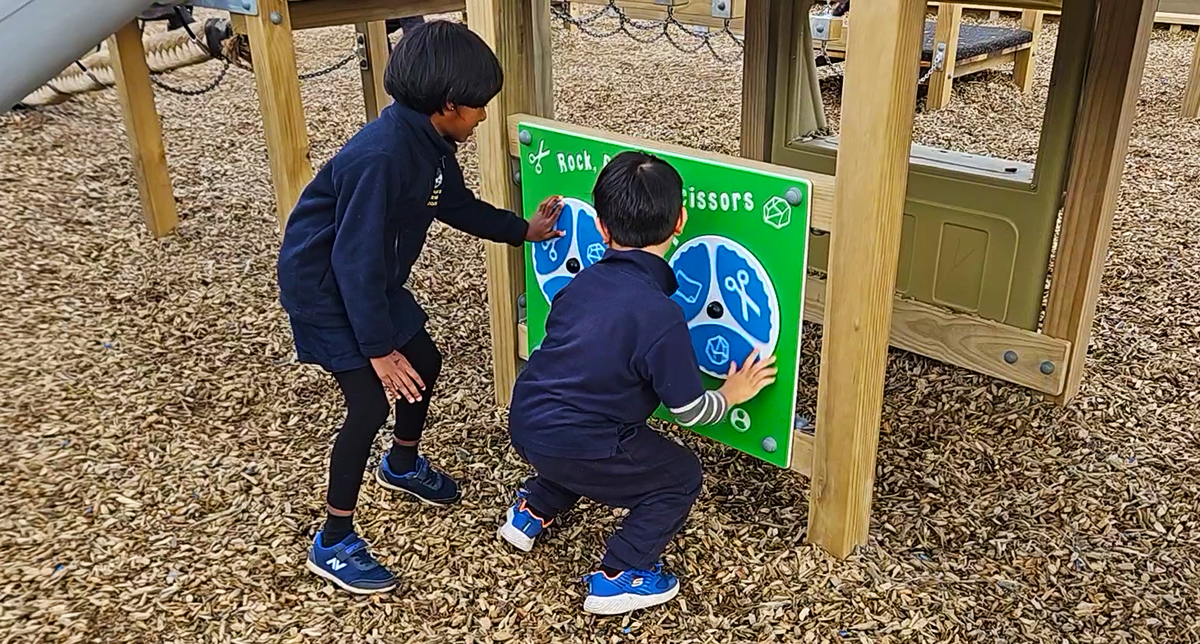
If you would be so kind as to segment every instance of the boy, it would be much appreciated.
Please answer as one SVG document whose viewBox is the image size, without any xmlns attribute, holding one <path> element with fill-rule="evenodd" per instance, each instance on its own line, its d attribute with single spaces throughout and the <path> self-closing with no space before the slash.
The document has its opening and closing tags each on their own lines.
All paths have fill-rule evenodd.
<svg viewBox="0 0 1200 644">
<path fill-rule="evenodd" d="M 333 447 L 329 465 L 326 521 L 314 540 L 306 564 L 312 572 L 351 592 L 365 594 L 390 590 L 397 579 L 375 560 L 354 530 L 352 518 L 373 439 L 389 414 L 389 394 L 396 396 L 394 440 L 374 475 L 380 485 L 433 505 L 447 505 L 459 499 L 458 484 L 417 453 L 431 396 L 443 359 L 424 327 L 428 317 L 405 286 L 434 218 L 480 238 L 516 245 L 553 238 L 558 206 L 553 198 L 545 201 L 531 221 L 478 200 L 465 185 L 454 151 L 486 117 L 484 106 L 502 89 L 502 71 L 494 54 L 480 38 L 461 24 L 438 21 L 417 27 L 403 37 L 389 59 L 384 85 L 395 102 L 351 139 L 305 188 L 287 223 L 278 262 L 281 303 L 289 315 L 299 361 L 318 364 L 333 374 L 345 398 L 346 416 Z"/>
<path fill-rule="evenodd" d="M 541 348 L 532 354 L 515 387 L 510 412 L 510 436 L 516 452 L 538 472 L 524 484 L 498 535 L 521 550 L 530 551 L 537 536 L 558 515 L 582 497 L 630 510 L 619 530 L 610 538 L 599 570 L 588 576 L 589 591 L 583 609 L 596 614 L 617 614 L 666 602 L 678 593 L 678 578 L 661 571 L 660 555 L 683 524 L 700 490 L 702 475 L 699 459 L 690 450 L 651 430 L 645 423 L 661 401 L 684 427 L 718 422 L 730 407 L 746 402 L 775 379 L 774 359 L 751 355 L 740 370 L 734 365 L 720 391 L 705 391 L 682 309 L 669 298 L 677 289 L 676 279 L 664 256 L 686 223 L 680 175 L 667 163 L 650 155 L 627 151 L 614 157 L 601 171 L 592 193 L 600 231 L 609 248 L 602 260 L 578 274 L 554 299 Z"/>
</svg>

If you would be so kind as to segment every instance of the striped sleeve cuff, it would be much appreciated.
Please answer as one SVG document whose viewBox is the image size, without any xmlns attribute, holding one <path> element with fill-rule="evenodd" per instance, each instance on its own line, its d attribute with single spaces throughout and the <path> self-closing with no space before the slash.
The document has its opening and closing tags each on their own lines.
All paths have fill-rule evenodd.
<svg viewBox="0 0 1200 644">
<path fill-rule="evenodd" d="M 677 423 L 683 427 L 715 424 L 723 419 L 727 411 L 727 402 L 722 394 L 717 391 L 705 391 L 702 396 L 682 407 L 671 409 Z"/>
</svg>

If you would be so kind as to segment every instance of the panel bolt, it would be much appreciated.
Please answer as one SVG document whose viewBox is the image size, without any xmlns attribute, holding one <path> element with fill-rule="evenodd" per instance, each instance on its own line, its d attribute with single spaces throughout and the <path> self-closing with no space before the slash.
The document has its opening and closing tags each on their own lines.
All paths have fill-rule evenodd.
<svg viewBox="0 0 1200 644">
<path fill-rule="evenodd" d="M 243 9 L 247 11 L 251 10 L 252 6 L 253 6 L 251 0 L 242 0 L 242 5 Z"/>
<path fill-rule="evenodd" d="M 784 196 L 786 201 L 791 205 L 794 206 L 800 205 L 802 198 L 802 194 L 799 188 L 795 187 L 791 187 L 786 191 Z"/>
<path fill-rule="evenodd" d="M 278 25 L 282 23 L 282 16 L 280 12 L 276 11 L 272 11 L 269 15 L 269 19 L 273 24 Z"/>
<path fill-rule="evenodd" d="M 512 179 L 513 183 L 519 185 L 521 182 L 521 174 L 519 170 L 514 170 L 512 175 Z"/>
<path fill-rule="evenodd" d="M 1011 364 L 1015 364 L 1018 360 L 1018 355 L 1015 351 L 1009 350 L 1004 353 L 1003 358 L 1006 363 Z"/>
<path fill-rule="evenodd" d="M 518 135 L 519 142 L 523 145 L 528 145 L 531 143 L 532 139 L 531 133 L 527 130 L 521 130 Z"/>
<path fill-rule="evenodd" d="M 1042 374 L 1049 375 L 1053 373 L 1055 369 L 1055 365 L 1049 361 L 1044 361 L 1040 363 L 1039 368 Z"/>
<path fill-rule="evenodd" d="M 517 304 L 518 308 L 524 309 L 527 305 L 527 301 L 526 294 L 523 293 L 518 296 L 517 300 Z"/>
<path fill-rule="evenodd" d="M 762 440 L 762 446 L 763 450 L 769 453 L 776 452 L 777 446 L 775 439 L 771 437 L 767 437 Z"/>
</svg>

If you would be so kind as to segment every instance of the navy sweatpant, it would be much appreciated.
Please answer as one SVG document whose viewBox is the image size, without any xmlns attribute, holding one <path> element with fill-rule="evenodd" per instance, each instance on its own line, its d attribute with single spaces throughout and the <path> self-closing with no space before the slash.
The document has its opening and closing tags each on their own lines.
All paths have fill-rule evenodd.
<svg viewBox="0 0 1200 644">
<path fill-rule="evenodd" d="M 519 455 L 537 471 L 537 475 L 526 482 L 528 507 L 548 521 L 573 506 L 582 496 L 608 506 L 629 509 L 629 513 L 616 533 L 609 538 L 602 563 L 618 570 L 647 569 L 659 561 L 665 548 L 681 528 L 700 492 L 702 480 L 702 469 L 698 457 L 689 449 L 672 441 L 646 426 L 640 426 L 622 438 L 616 455 L 599 460 L 584 460 L 548 456 L 514 446 Z"/>
</svg>

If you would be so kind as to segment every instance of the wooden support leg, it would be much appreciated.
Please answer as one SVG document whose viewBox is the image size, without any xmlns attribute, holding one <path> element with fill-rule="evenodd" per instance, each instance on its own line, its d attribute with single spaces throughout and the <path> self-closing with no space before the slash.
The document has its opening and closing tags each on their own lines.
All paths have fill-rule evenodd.
<svg viewBox="0 0 1200 644">
<path fill-rule="evenodd" d="M 552 96 L 537 96 L 537 92 L 550 92 L 553 84 L 537 77 L 545 71 L 535 58 L 534 34 L 550 34 L 535 27 L 535 22 L 550 19 L 540 13 L 548 10 L 548 2 L 531 0 L 467 0 L 467 10 L 471 18 L 471 26 L 494 50 L 505 73 L 504 88 L 489 107 L 488 119 L 478 127 L 476 134 L 481 184 L 481 197 L 497 206 L 518 212 L 522 210 L 519 189 L 512 182 L 506 125 L 509 114 L 522 113 L 536 114 L 552 102 Z M 516 378 L 517 366 L 517 298 L 524 290 L 524 270 L 523 249 L 488 242 L 485 257 L 488 274 L 488 293 L 493 354 L 494 387 L 498 404 L 507 404 Z M 540 45 L 540 51 L 550 52 L 547 42 Z M 538 17 L 534 15 L 533 7 L 538 9 Z"/>
<path fill-rule="evenodd" d="M 554 89 L 552 43 L 551 38 L 551 0 L 532 0 L 533 51 L 537 66 L 534 80 L 536 84 L 534 98 L 538 109 L 537 114 L 547 118 L 554 118 Z"/>
<path fill-rule="evenodd" d="M 875 0 L 856 6 L 849 47 L 856 53 L 847 59 L 842 101 L 843 109 L 834 194 L 834 230 L 831 241 L 823 332 L 808 539 L 838 557 L 846 556 L 867 538 L 890 328 L 906 189 L 925 0 Z"/>
<path fill-rule="evenodd" d="M 1184 96 L 1182 113 L 1184 118 L 1195 119 L 1200 117 L 1200 33 L 1198 31 Z"/>
<path fill-rule="evenodd" d="M 1043 24 L 1043 12 L 1035 10 L 1023 10 L 1021 18 L 1021 28 L 1032 32 L 1032 40 L 1029 48 L 1016 52 L 1014 63 L 1014 81 L 1022 93 L 1028 93 L 1032 86 L 1036 57 Z"/>
<path fill-rule="evenodd" d="M 934 70 L 929 77 L 926 104 L 927 111 L 939 110 L 946 106 L 950 101 L 954 76 L 957 50 L 962 14 L 962 4 L 942 2 L 938 7 L 932 63 Z M 939 56 L 939 47 L 945 49 Z M 937 69 L 940 59 L 941 68 Z"/>
<path fill-rule="evenodd" d="M 246 26 L 251 48 L 269 161 L 276 198 L 276 206 L 281 229 L 304 188 L 313 175 L 309 155 L 309 144 L 299 86 L 298 73 L 287 0 L 258 0 L 258 16 L 246 16 Z"/>
<path fill-rule="evenodd" d="M 771 147 L 772 126 L 774 119 L 774 86 L 775 58 L 773 54 L 773 26 L 771 22 L 771 0 L 747 0 L 745 5 L 744 32 L 741 140 L 741 157 L 764 161 L 768 160 Z"/>
<path fill-rule="evenodd" d="M 1043 328 L 1044 334 L 1072 342 L 1064 391 L 1056 400 L 1061 404 L 1072 398 L 1080 388 L 1123 168 L 1157 4 L 1157 0 L 1098 0 L 1096 24 L 1076 123 L 1059 240 Z"/>
<path fill-rule="evenodd" d="M 386 106 L 392 102 L 384 86 L 384 76 L 389 56 L 388 39 L 384 20 L 366 23 L 357 23 L 356 28 L 357 36 L 365 54 L 365 67 L 361 68 L 365 113 L 367 122 L 374 120 Z"/>
<path fill-rule="evenodd" d="M 109 52 L 124 120 L 145 222 L 154 237 L 162 237 L 175 230 L 179 221 L 162 136 L 161 126 L 156 108 L 140 30 L 135 20 L 123 26 L 109 41 Z"/>
</svg>

